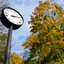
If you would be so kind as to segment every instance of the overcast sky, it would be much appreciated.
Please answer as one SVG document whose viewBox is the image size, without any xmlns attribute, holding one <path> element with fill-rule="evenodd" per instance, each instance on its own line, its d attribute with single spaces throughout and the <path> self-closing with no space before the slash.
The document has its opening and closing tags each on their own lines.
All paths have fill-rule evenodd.
<svg viewBox="0 0 64 64">
<path fill-rule="evenodd" d="M 23 42 L 27 39 L 25 38 L 31 34 L 30 31 L 30 25 L 28 25 L 28 21 L 30 21 L 30 16 L 34 10 L 34 8 L 38 6 L 39 4 L 39 0 L 5 0 L 10 3 L 10 6 L 16 10 L 22 15 L 24 19 L 24 23 L 19 29 L 15 30 L 13 30 L 12 37 L 12 41 L 11 46 L 13 46 L 11 49 L 11 53 L 15 53 L 14 52 L 19 54 L 20 52 L 23 53 L 24 49 L 25 48 L 20 45 L 22 45 L 22 41 Z M 63 8 L 64 6 L 64 1 L 62 0 L 56 0 L 56 3 L 62 6 Z M 45 0 L 41 0 L 43 1 Z M 62 4 L 61 5 L 61 3 L 62 3 Z"/>
</svg>

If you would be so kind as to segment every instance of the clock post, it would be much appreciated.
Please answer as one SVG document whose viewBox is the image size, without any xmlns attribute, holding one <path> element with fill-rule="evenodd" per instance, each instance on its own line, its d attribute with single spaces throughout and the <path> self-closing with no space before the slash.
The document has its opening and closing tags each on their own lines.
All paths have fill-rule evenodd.
<svg viewBox="0 0 64 64">
<path fill-rule="evenodd" d="M 4 64 L 9 64 L 10 54 L 11 43 L 12 37 L 12 30 L 16 30 L 17 29 L 21 26 L 22 26 L 22 25 L 24 21 L 23 17 L 22 16 L 19 12 L 12 8 L 8 7 L 6 9 L 5 7 L 2 11 L 1 16 L 1 21 L 5 27 L 6 26 L 8 28 L 9 28 L 8 36 L 6 48 L 5 53 Z"/>
<path fill-rule="evenodd" d="M 13 26 L 10 26 L 9 30 L 8 35 L 7 43 L 5 53 L 4 64 L 9 64 L 10 54 L 11 43 L 12 37 L 12 32 Z"/>
</svg>

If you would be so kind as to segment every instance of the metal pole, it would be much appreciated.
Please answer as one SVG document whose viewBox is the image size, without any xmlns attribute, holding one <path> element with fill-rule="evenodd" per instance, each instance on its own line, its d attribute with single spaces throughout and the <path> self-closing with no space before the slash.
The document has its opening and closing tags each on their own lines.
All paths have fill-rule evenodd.
<svg viewBox="0 0 64 64">
<path fill-rule="evenodd" d="M 14 27 L 10 26 L 8 34 L 7 43 L 5 53 L 4 64 L 9 64 L 10 54 L 11 43 L 12 37 L 12 28 Z"/>
</svg>

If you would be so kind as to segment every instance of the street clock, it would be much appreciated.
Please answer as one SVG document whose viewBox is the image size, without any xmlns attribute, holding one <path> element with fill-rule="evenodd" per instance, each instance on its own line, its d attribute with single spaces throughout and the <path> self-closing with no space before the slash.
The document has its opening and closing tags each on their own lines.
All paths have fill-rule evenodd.
<svg viewBox="0 0 64 64">
<path fill-rule="evenodd" d="M 24 21 L 22 15 L 17 11 L 16 10 L 9 7 L 6 8 L 5 7 L 2 11 L 1 16 L 1 22 L 8 28 L 11 26 L 13 26 L 13 30 L 17 29 L 22 25 Z"/>
<path fill-rule="evenodd" d="M 6 47 L 5 53 L 4 64 L 9 64 L 10 54 L 11 43 L 12 37 L 12 30 L 16 30 L 17 29 L 21 26 L 22 26 L 22 25 L 24 21 L 22 16 L 19 12 L 12 8 L 8 7 L 7 7 L 3 9 L 1 15 L 1 21 L 5 27 L 6 26 L 8 29 L 9 27 L 8 37 Z"/>
</svg>

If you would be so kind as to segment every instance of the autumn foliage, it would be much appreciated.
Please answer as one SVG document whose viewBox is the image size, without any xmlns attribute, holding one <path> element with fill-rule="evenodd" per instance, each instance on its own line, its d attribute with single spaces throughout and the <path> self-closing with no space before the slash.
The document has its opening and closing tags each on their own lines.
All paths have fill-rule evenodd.
<svg viewBox="0 0 64 64">
<path fill-rule="evenodd" d="M 9 64 L 23 64 L 22 60 L 19 54 L 13 53 L 12 55 L 11 53 L 11 58 L 9 62 Z"/>
<path fill-rule="evenodd" d="M 30 50 L 29 54 L 30 52 L 30 57 L 27 57 L 27 60 L 23 63 L 28 64 L 32 64 L 30 63 L 32 62 L 34 58 L 35 60 L 34 62 L 36 63 L 32 63 L 33 64 L 37 63 L 38 64 L 38 63 L 43 64 L 63 64 L 64 62 L 63 58 L 64 60 L 64 40 L 63 42 L 64 36 L 63 32 L 64 30 L 64 25 L 63 14 L 62 7 L 61 7 L 56 3 L 54 2 L 53 4 L 52 1 L 46 0 L 45 2 L 39 1 L 39 6 L 34 9 L 33 15 L 29 15 L 31 16 L 31 21 L 28 21 L 29 24 L 31 24 L 30 29 L 31 27 L 31 31 L 29 31 L 33 33 L 29 36 L 27 38 L 25 42 L 24 41 L 22 46 L 24 46 L 26 50 L 28 48 Z M 26 57 L 25 55 L 24 57 Z"/>
</svg>

